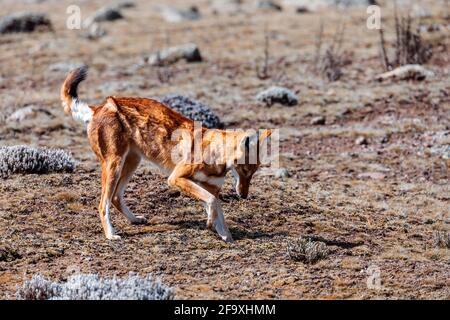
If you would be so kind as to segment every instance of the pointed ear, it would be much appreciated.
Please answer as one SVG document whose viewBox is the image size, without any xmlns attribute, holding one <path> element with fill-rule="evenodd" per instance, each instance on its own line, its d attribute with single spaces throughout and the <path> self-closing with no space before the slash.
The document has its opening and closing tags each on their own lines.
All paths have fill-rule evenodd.
<svg viewBox="0 0 450 320">
<path fill-rule="evenodd" d="M 250 137 L 251 136 L 246 135 L 242 136 L 239 142 L 239 150 L 244 153 L 248 152 L 248 151 L 250 147 Z"/>
<path fill-rule="evenodd" d="M 267 139 L 271 136 L 272 132 L 272 129 L 267 129 L 265 130 L 261 133 L 261 134 L 259 138 L 259 145 L 261 146 L 265 141 Z"/>
<path fill-rule="evenodd" d="M 240 164 L 245 162 L 246 157 L 249 153 L 249 152 L 256 143 L 254 143 L 254 141 L 258 141 L 258 139 L 256 135 L 252 136 L 252 135 L 246 132 L 241 134 L 238 138 L 237 147 L 235 151 L 234 150 L 235 153 L 233 157 L 235 162 Z"/>
</svg>

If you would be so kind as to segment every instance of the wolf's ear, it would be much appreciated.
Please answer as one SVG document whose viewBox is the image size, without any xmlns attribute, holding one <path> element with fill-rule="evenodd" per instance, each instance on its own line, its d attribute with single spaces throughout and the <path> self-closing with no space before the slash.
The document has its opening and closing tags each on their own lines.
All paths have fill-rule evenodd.
<svg viewBox="0 0 450 320">
<path fill-rule="evenodd" d="M 239 150 L 237 157 L 239 157 L 247 153 L 250 148 L 250 136 L 248 135 L 244 135 L 240 138 L 239 143 L 238 151 Z"/>
<path fill-rule="evenodd" d="M 264 130 L 260 135 L 259 138 L 259 145 L 261 146 L 265 141 L 267 139 L 271 136 L 272 132 L 272 129 L 268 129 Z"/>
<path fill-rule="evenodd" d="M 247 156 L 254 150 L 258 143 L 256 143 L 258 140 L 258 136 L 254 133 L 245 132 L 239 137 L 238 144 L 235 155 L 233 158 L 239 163 L 244 163 L 245 159 L 249 157 Z"/>
</svg>

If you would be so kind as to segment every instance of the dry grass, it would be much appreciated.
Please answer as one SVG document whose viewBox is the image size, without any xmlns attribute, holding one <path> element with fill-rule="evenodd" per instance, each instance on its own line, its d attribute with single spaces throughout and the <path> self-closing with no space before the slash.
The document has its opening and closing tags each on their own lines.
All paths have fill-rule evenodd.
<svg viewBox="0 0 450 320">
<path fill-rule="evenodd" d="M 380 38 L 380 57 L 385 70 L 386 71 L 391 70 L 397 67 L 410 64 L 424 64 L 430 60 L 433 54 L 433 49 L 431 44 L 425 42 L 421 34 L 420 29 L 416 26 L 417 22 L 415 22 L 411 16 L 402 17 L 398 17 L 396 10 L 395 13 L 395 31 L 396 37 L 394 45 L 394 52 L 393 57 L 390 57 L 384 34 L 385 30 L 381 29 L 379 30 Z M 416 27 L 416 31 L 412 29 Z"/>
<path fill-rule="evenodd" d="M 437 231 L 435 234 L 435 243 L 436 247 L 449 249 L 450 247 L 450 232 L 442 231 Z"/>
</svg>

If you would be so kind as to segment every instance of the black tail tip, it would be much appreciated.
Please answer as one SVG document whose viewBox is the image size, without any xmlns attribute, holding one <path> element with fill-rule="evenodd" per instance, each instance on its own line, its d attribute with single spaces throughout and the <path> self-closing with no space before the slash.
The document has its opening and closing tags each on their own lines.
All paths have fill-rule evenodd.
<svg viewBox="0 0 450 320">
<path fill-rule="evenodd" d="M 89 68 L 87 65 L 83 65 L 79 67 L 78 67 L 70 72 L 74 77 L 75 82 L 79 83 L 80 82 L 86 79 L 88 72 Z"/>
</svg>

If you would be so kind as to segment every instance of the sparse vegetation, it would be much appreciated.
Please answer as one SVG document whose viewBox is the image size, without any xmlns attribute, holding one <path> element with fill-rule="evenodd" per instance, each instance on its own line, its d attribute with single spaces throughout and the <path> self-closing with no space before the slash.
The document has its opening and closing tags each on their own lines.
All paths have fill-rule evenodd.
<svg viewBox="0 0 450 320">
<path fill-rule="evenodd" d="M 0 19 L 0 34 L 12 33 L 23 32 L 32 32 L 39 29 L 52 30 L 52 25 L 50 20 L 47 15 L 39 13 L 21 12 L 13 15 L 5 16 Z"/>
<path fill-rule="evenodd" d="M 449 248 L 450 250 L 450 232 L 441 231 L 437 231 L 435 234 L 435 246 L 441 248 Z"/>
<path fill-rule="evenodd" d="M 264 55 L 262 65 L 261 67 L 257 65 L 257 77 L 262 80 L 268 79 L 270 77 L 269 70 L 269 65 L 270 55 L 269 48 L 270 42 L 270 38 L 266 25 L 264 35 L 264 51 L 263 49 Z"/>
<path fill-rule="evenodd" d="M 326 45 L 324 54 L 322 54 L 324 31 L 324 27 L 323 22 L 321 22 L 319 32 L 316 38 L 316 49 L 314 67 L 317 72 L 330 81 L 337 81 L 342 77 L 343 73 L 342 68 L 352 62 L 352 54 L 343 50 L 343 44 L 345 32 L 345 26 L 343 25 L 337 30 L 330 44 Z"/>
<path fill-rule="evenodd" d="M 144 277 L 140 277 L 135 274 L 131 274 L 127 277 L 122 279 L 116 277 L 110 278 L 102 278 L 96 274 L 76 274 L 69 277 L 67 281 L 63 283 L 53 282 L 45 278 L 39 274 L 34 274 L 31 280 L 27 281 L 17 290 L 16 297 L 20 300 L 172 300 L 174 296 L 173 290 L 157 281 L 150 275 Z"/>
<path fill-rule="evenodd" d="M 71 155 L 62 150 L 55 149 L 37 148 L 20 145 L 19 146 L 3 147 L 0 148 L 0 176 L 7 177 L 12 174 L 23 173 L 29 174 L 34 173 L 39 174 L 55 172 L 73 172 L 75 168 L 75 162 Z"/>
<path fill-rule="evenodd" d="M 395 17 L 395 34 L 396 36 L 394 46 L 394 53 L 392 58 L 389 54 L 385 38 L 385 32 L 382 28 L 379 29 L 380 41 L 380 58 L 386 72 L 397 67 L 412 64 L 423 64 L 427 62 L 431 59 L 433 51 L 432 50 L 432 46 L 424 41 L 420 32 L 420 28 L 413 29 L 414 22 L 411 16 L 403 17 L 399 18 L 396 10 Z"/>
<path fill-rule="evenodd" d="M 300 238 L 296 240 L 292 241 L 287 244 L 287 252 L 289 257 L 295 261 L 303 262 L 305 263 L 312 264 L 326 257 L 329 253 L 327 246 L 322 242 L 314 241 L 307 239 Z"/>
<path fill-rule="evenodd" d="M 21 255 L 13 248 L 9 245 L 8 245 L 1 243 L 0 244 L 0 262 L 10 262 L 21 258 Z"/>
</svg>

